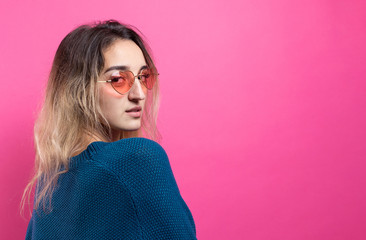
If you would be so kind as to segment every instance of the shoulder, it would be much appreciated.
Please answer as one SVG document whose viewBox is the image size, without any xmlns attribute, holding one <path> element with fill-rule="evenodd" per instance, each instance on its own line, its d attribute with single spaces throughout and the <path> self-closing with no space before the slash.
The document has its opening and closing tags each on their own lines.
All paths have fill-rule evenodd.
<svg viewBox="0 0 366 240">
<path fill-rule="evenodd" d="M 108 144 L 103 150 L 100 154 L 94 157 L 95 158 L 102 156 L 108 156 L 108 158 L 112 157 L 114 159 L 131 159 L 139 160 L 154 159 L 158 159 L 162 157 L 166 157 L 166 153 L 162 146 L 158 143 L 152 140 L 145 138 L 126 138 L 128 139 L 123 139 Z"/>
<path fill-rule="evenodd" d="M 152 140 L 145 138 L 129 138 L 127 139 L 122 139 L 108 144 L 100 151 L 94 155 L 92 161 L 109 169 L 117 174 L 122 174 L 138 176 L 138 175 L 150 173 L 158 171 L 161 172 L 171 172 L 171 169 L 168 157 L 162 146 L 158 143 Z"/>
<path fill-rule="evenodd" d="M 140 157 L 148 157 L 156 155 L 166 155 L 165 151 L 160 144 L 152 140 L 145 138 L 129 138 L 127 139 L 122 139 L 118 141 L 112 143 L 111 142 L 109 151 L 114 151 L 114 153 L 119 154 L 127 154 L 128 156 L 132 156 L 137 158 Z"/>
<path fill-rule="evenodd" d="M 179 191 L 167 154 L 160 144 L 154 141 L 144 138 L 129 138 L 107 144 L 100 153 L 93 156 L 94 165 L 95 164 L 114 174 L 118 178 L 120 182 L 133 192 L 134 195 L 145 196 L 149 192 L 155 194 L 158 192 L 173 191 Z"/>
</svg>

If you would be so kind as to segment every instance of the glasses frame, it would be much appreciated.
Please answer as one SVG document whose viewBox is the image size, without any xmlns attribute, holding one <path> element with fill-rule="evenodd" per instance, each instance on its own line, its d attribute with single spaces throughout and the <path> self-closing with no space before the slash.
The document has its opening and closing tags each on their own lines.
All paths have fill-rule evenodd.
<svg viewBox="0 0 366 240">
<path fill-rule="evenodd" d="M 141 85 L 145 86 L 147 90 L 151 90 L 152 89 L 148 89 L 143 83 L 142 84 L 139 78 L 140 77 L 144 75 L 144 74 L 139 73 L 141 74 L 134 75 L 132 71 L 126 70 L 124 71 L 119 71 L 119 75 L 121 73 L 129 72 L 133 75 L 134 79 L 130 88 L 127 92 L 123 93 L 121 93 L 115 89 L 115 88 L 112 83 L 112 79 L 106 80 L 99 80 L 96 82 L 104 82 L 111 83 L 113 89 L 118 93 L 122 95 L 124 95 L 128 93 L 131 89 L 133 84 L 134 84 L 136 77 L 137 77 L 140 82 Z M 150 71 L 150 74 L 154 75 L 156 77 L 160 74 L 158 73 L 154 73 Z M 115 77 L 119 77 L 117 76 L 112 76 L 112 78 Z M 154 84 L 155 86 L 155 83 Z"/>
</svg>

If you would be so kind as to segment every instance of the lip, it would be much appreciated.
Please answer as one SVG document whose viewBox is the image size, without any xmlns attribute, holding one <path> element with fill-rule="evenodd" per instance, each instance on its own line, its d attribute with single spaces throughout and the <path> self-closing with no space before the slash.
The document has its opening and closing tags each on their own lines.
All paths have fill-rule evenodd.
<svg viewBox="0 0 366 240">
<path fill-rule="evenodd" d="M 137 107 L 134 107 L 130 109 L 126 110 L 126 113 L 131 116 L 134 117 L 141 117 L 141 112 L 142 108 L 139 106 L 135 106 Z"/>
<path fill-rule="evenodd" d="M 128 110 L 126 110 L 126 112 L 130 112 L 133 111 L 131 112 L 141 111 L 142 108 L 139 106 L 135 106 L 137 107 L 134 107 Z"/>
</svg>

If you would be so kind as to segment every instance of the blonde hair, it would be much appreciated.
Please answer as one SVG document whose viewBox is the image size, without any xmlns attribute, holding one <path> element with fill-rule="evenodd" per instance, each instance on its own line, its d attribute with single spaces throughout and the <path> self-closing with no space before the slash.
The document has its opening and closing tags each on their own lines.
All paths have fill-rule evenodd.
<svg viewBox="0 0 366 240">
<path fill-rule="evenodd" d="M 80 153 L 94 140 L 109 142 L 113 141 L 111 127 L 101 111 L 99 104 L 99 94 L 96 82 L 104 66 L 103 51 L 111 45 L 116 39 L 126 39 L 131 40 L 139 46 L 143 53 L 148 67 L 157 73 L 149 47 L 137 33 L 137 29 L 129 25 L 122 24 L 114 20 L 110 20 L 89 25 L 83 25 L 70 32 L 61 42 L 56 52 L 49 77 L 42 108 L 34 125 L 35 163 L 34 174 L 24 191 L 21 202 L 21 211 L 23 212 L 26 199 L 30 202 L 33 185 L 37 183 L 36 191 L 33 208 L 38 209 L 42 202 L 44 210 L 47 205 L 51 210 L 51 200 L 59 176 L 68 171 L 70 158 Z M 159 81 L 157 80 L 152 90 L 147 93 L 142 119 L 141 128 L 135 131 L 120 131 L 119 139 L 133 137 L 146 137 L 159 142 L 161 138 L 156 126 L 157 116 L 159 105 Z"/>
</svg>

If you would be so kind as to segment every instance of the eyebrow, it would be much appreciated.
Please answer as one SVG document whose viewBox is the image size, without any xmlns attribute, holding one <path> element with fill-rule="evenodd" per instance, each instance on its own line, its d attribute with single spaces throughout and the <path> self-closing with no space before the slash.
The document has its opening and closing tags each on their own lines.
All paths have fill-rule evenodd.
<svg viewBox="0 0 366 240">
<path fill-rule="evenodd" d="M 108 72 L 109 71 L 114 70 L 118 70 L 123 71 L 130 70 L 130 67 L 123 65 L 119 65 L 117 66 L 113 66 L 108 68 L 104 73 L 104 74 Z M 145 65 L 141 67 L 139 71 L 139 72 L 144 69 L 145 69 L 149 68 Z"/>
</svg>

